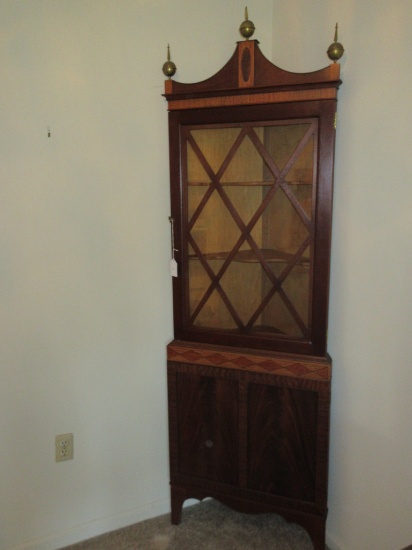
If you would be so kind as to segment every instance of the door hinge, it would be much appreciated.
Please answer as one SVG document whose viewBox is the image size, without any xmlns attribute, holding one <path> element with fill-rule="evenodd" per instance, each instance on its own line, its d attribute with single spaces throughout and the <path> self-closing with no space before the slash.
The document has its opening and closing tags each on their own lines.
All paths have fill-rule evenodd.
<svg viewBox="0 0 412 550">
<path fill-rule="evenodd" d="M 337 125 L 337 112 L 335 112 L 334 119 L 334 128 L 336 131 Z"/>
</svg>

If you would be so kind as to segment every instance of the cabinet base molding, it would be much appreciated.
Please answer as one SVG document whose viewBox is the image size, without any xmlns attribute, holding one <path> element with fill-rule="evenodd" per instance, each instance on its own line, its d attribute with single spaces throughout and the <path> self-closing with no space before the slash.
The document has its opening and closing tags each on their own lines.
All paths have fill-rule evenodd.
<svg viewBox="0 0 412 550">
<path fill-rule="evenodd" d="M 196 499 L 200 501 L 210 497 L 241 513 L 253 514 L 268 513 L 273 513 L 282 517 L 288 522 L 297 524 L 306 530 L 312 541 L 315 550 L 325 550 L 325 535 L 327 511 L 321 512 L 317 514 L 305 512 L 288 508 L 280 505 L 265 503 L 258 500 L 254 500 L 246 499 L 217 491 L 207 490 L 195 487 L 188 487 L 175 484 L 171 484 L 171 523 L 178 526 L 182 518 L 182 510 L 184 502 L 189 499 Z"/>
</svg>

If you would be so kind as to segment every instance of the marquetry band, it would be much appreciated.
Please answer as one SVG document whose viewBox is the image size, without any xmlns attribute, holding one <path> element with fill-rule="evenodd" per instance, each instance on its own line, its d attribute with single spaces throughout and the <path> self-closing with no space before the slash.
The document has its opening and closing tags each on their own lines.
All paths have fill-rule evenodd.
<svg viewBox="0 0 412 550">
<path fill-rule="evenodd" d="M 167 348 L 167 357 L 169 361 L 196 364 L 208 366 L 230 368 L 265 373 L 270 373 L 278 375 L 304 379 L 323 381 L 329 381 L 331 378 L 331 366 L 329 361 L 325 359 L 320 359 L 290 358 L 271 356 L 265 356 L 246 352 L 242 353 L 224 350 L 220 351 L 194 346 L 171 343 Z"/>
</svg>

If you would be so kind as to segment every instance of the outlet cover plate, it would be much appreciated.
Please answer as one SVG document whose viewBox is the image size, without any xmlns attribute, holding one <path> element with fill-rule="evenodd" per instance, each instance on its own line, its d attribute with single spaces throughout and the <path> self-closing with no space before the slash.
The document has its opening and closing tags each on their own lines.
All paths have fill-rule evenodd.
<svg viewBox="0 0 412 550">
<path fill-rule="evenodd" d="M 73 450 L 74 452 L 73 443 L 73 433 L 64 434 L 56 435 L 55 440 L 55 458 L 56 462 L 59 462 L 68 460 L 73 459 Z"/>
</svg>

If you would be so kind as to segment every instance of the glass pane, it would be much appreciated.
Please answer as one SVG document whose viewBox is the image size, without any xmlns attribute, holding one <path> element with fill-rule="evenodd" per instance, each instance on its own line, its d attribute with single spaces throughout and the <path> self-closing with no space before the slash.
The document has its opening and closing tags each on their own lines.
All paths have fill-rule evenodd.
<svg viewBox="0 0 412 550">
<path fill-rule="evenodd" d="M 265 147 L 273 159 L 278 170 L 282 171 L 301 143 L 312 124 L 305 123 L 303 124 L 282 124 L 265 127 L 264 138 L 264 143 Z"/>
<path fill-rule="evenodd" d="M 310 185 L 313 184 L 314 168 L 314 137 L 312 134 L 307 142 L 299 152 L 290 169 L 287 173 L 285 178 L 288 183 L 293 183 L 297 185 L 302 184 Z"/>
<path fill-rule="evenodd" d="M 212 171 L 216 174 L 220 168 L 223 162 L 241 131 L 241 127 L 229 128 L 208 128 L 195 130 L 191 130 L 190 135 L 194 139 L 195 143 L 200 150 L 201 154 L 206 160 Z M 196 181 L 196 177 L 191 178 L 193 169 L 192 162 L 196 163 L 197 161 L 188 155 L 188 176 L 189 183 Z"/>
<path fill-rule="evenodd" d="M 207 173 L 198 156 L 194 152 L 191 144 L 189 142 L 187 149 L 187 160 L 188 178 L 188 182 L 191 184 L 200 185 L 210 183 L 211 180 Z"/>
<path fill-rule="evenodd" d="M 236 256 L 235 261 L 231 262 L 228 268 L 221 279 L 221 285 L 225 293 L 239 316 L 243 326 L 246 326 L 253 314 L 260 305 L 261 301 L 262 277 L 262 269 L 257 257 L 250 248 L 246 248 Z M 240 288 L 243 292 L 238 292 Z"/>
<path fill-rule="evenodd" d="M 279 188 L 274 195 L 264 213 L 263 220 L 265 227 L 265 234 L 264 247 L 281 253 L 285 253 L 289 255 L 296 253 L 308 235 L 308 230 L 300 216 L 289 198 L 283 190 Z"/>
<path fill-rule="evenodd" d="M 244 225 L 248 225 L 254 215 L 260 206 L 262 201 L 262 187 L 242 186 L 235 187 L 225 187 L 224 192 L 226 196 L 230 201 Z M 262 221 L 260 218 L 251 233 L 259 240 L 261 237 L 262 230 L 261 225 Z"/>
<path fill-rule="evenodd" d="M 184 188 L 186 193 L 188 236 L 187 255 L 188 259 L 187 292 L 189 311 L 188 325 L 211 329 L 272 334 L 277 337 L 307 338 L 309 333 L 312 261 L 313 217 L 316 178 L 317 134 L 317 121 L 312 119 L 307 121 L 297 121 L 216 127 L 209 125 L 203 128 L 190 129 L 186 134 L 186 149 L 183 155 L 187 165 L 183 167 Z"/>
<path fill-rule="evenodd" d="M 198 327 L 221 329 L 235 329 L 237 325 L 236 324 L 230 313 L 218 292 L 215 290 L 208 299 L 197 316 L 194 325 Z"/>
<path fill-rule="evenodd" d="M 228 254 L 234 247 L 241 234 L 239 229 L 218 192 L 215 190 L 204 204 L 195 221 L 191 218 L 193 225 L 190 234 L 200 249 L 201 253 L 207 258 L 210 255 L 216 255 Z M 189 203 L 193 191 L 197 191 L 197 188 L 189 187 Z"/>
<path fill-rule="evenodd" d="M 271 300 L 263 315 L 263 324 L 261 329 L 270 332 L 272 331 L 280 335 L 287 335 L 295 337 L 302 337 L 303 335 L 290 310 L 279 293 L 276 293 Z"/>
<path fill-rule="evenodd" d="M 222 184 L 239 183 L 246 183 L 261 182 L 263 177 L 264 162 L 259 152 L 249 136 L 246 135 L 234 153 L 220 180 Z M 262 128 L 257 133 L 262 135 Z"/>
</svg>

